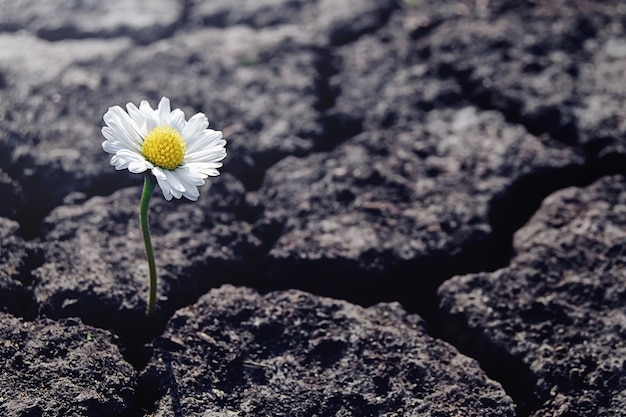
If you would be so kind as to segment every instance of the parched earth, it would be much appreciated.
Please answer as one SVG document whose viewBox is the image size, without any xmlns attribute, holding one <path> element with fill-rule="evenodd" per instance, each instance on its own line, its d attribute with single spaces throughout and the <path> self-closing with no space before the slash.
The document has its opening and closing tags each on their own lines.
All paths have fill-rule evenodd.
<svg viewBox="0 0 626 417">
<path fill-rule="evenodd" d="M 508 0 L 240 0 L 229 2 L 184 0 L 45 2 L 0 0 L 0 301 L 0 415 L 11 417 L 58 416 L 166 417 L 191 416 L 420 416 L 595 417 L 626 416 L 626 6 L 622 1 Z M 229 142 L 221 176 L 208 180 L 197 202 L 165 201 L 157 189 L 149 213 L 159 278 L 157 311 L 150 319 L 145 316 L 148 272 L 137 215 L 143 177 L 113 169 L 101 147 L 102 116 L 110 106 L 148 99 L 154 106 L 163 95 L 189 116 L 201 110 Z"/>
</svg>

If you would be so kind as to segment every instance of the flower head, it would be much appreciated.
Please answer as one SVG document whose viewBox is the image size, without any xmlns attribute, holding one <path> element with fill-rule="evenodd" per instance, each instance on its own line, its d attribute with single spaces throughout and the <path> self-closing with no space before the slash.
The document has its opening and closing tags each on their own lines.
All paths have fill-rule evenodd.
<svg viewBox="0 0 626 417">
<path fill-rule="evenodd" d="M 209 123 L 204 113 L 197 113 L 187 121 L 182 110 L 178 109 L 171 111 L 169 98 L 162 97 L 155 111 L 146 100 L 142 101 L 138 107 L 131 103 L 127 103 L 125 112 L 120 106 L 110 107 L 103 118 L 106 125 L 102 129 L 102 133 L 106 140 L 102 144 L 104 151 L 113 154 L 110 163 L 118 170 L 126 169 L 134 173 L 142 173 L 150 169 L 168 202 L 173 197 L 178 199 L 183 196 L 195 202 L 199 196 L 198 186 L 204 185 L 207 176 L 217 176 L 226 154 L 225 146 L 226 142 L 222 137 L 222 132 L 208 129 Z"/>
</svg>

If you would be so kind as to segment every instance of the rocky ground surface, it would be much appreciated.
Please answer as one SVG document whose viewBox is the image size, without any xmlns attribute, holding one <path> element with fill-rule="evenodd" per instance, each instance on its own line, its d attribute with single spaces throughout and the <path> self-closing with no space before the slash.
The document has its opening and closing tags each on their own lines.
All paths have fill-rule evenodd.
<svg viewBox="0 0 626 417">
<path fill-rule="evenodd" d="M 626 416 L 626 154 L 626 40 L 626 7 L 621 1 L 507 0 L 238 0 L 234 2 L 158 0 L 139 7 L 124 1 L 45 2 L 0 0 L 0 293 L 1 414 L 9 416 L 260 416 Z M 142 176 L 114 170 L 100 146 L 102 118 L 108 107 L 148 99 L 154 105 L 164 95 L 189 115 L 202 110 L 229 141 L 223 174 L 202 187 L 199 202 L 165 201 L 157 190 L 149 211 L 160 279 L 157 314 L 146 319 L 147 267 L 137 218 Z"/>
<path fill-rule="evenodd" d="M 548 197 L 530 222 L 516 233 L 514 245 L 516 253 L 509 266 L 492 273 L 482 273 L 453 277 L 440 287 L 446 334 L 462 349 L 477 357 L 509 357 L 524 372 L 504 378 L 527 379 L 535 388 L 534 392 L 517 392 L 526 397 L 527 407 L 542 404 L 535 416 L 564 415 L 586 415 L 607 416 L 620 415 L 626 395 L 624 359 L 626 355 L 626 314 L 625 309 L 626 285 L 623 268 L 626 257 L 625 246 L 626 181 L 621 177 L 605 177 L 587 188 L 567 188 Z"/>
</svg>

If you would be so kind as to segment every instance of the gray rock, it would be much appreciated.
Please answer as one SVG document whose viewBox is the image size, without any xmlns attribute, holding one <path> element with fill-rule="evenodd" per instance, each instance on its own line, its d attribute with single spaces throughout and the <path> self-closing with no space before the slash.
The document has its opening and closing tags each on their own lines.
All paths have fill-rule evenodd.
<svg viewBox="0 0 626 417">
<path fill-rule="evenodd" d="M 274 26 L 284 24 L 293 24 L 302 12 L 309 2 L 301 0 L 237 0 L 229 3 L 213 1 L 198 2 L 192 5 L 191 14 L 192 18 L 192 22 L 206 26 L 219 27 L 225 27 L 237 25 L 247 25 L 256 28 L 260 28 Z"/>
<path fill-rule="evenodd" d="M 400 300 L 413 308 L 427 301 L 421 299 L 444 279 L 455 273 L 493 267 L 494 258 L 507 255 L 506 228 L 502 225 L 525 221 L 523 214 L 540 201 L 539 197 L 577 178 L 583 161 L 566 149 L 545 143 L 519 127 L 508 125 L 498 113 L 481 111 L 469 106 L 458 110 L 432 111 L 425 115 L 422 123 L 405 130 L 368 131 L 356 136 L 330 152 L 302 158 L 286 158 L 268 171 L 263 185 L 255 197 L 264 210 L 257 231 L 276 240 L 268 255 L 268 271 L 273 288 L 298 288 L 367 304 L 387 299 Z"/>
<path fill-rule="evenodd" d="M 594 53 L 590 60 L 581 66 L 579 86 L 582 105 L 573 106 L 581 137 L 585 144 L 598 159 L 601 172 L 622 172 L 623 163 L 626 153 L 626 143 L 623 139 L 626 135 L 626 125 L 622 120 L 622 112 L 623 104 L 626 100 L 626 89 L 621 81 L 626 70 L 625 58 L 626 54 L 624 40 L 625 32 L 623 27 L 621 31 L 614 30 L 609 36 L 590 42 L 594 47 Z M 623 19 L 626 14 L 626 9 L 622 5 L 620 14 Z M 618 24 L 610 26 L 618 28 Z"/>
<path fill-rule="evenodd" d="M 447 323 L 456 323 L 448 329 L 449 337 L 482 359 L 484 364 L 491 362 L 502 352 L 519 362 L 522 372 L 508 377 L 508 383 L 534 395 L 525 398 L 527 411 L 534 417 L 575 415 L 582 416 L 623 416 L 626 405 L 626 382 L 624 369 L 626 357 L 626 318 L 624 311 L 626 288 L 623 271 L 626 263 L 626 182 L 623 177 L 607 177 L 586 188 L 567 188 L 547 198 L 538 212 L 515 236 L 516 256 L 509 267 L 493 272 L 456 277 L 446 282 L 440 289 L 443 310 L 448 317 Z"/>
<path fill-rule="evenodd" d="M 337 94 L 330 112 L 337 120 L 339 131 L 346 136 L 359 131 L 387 129 L 391 127 L 399 127 L 409 131 L 413 125 L 423 123 L 426 112 L 436 108 L 458 108 L 470 104 L 465 98 L 461 87 L 457 81 L 451 78 L 445 79 L 435 74 L 428 60 L 416 53 L 415 41 L 410 34 L 418 28 L 432 23 L 419 13 L 421 7 L 393 14 L 386 26 L 372 34 L 363 36 L 355 41 L 335 50 L 336 72 L 330 79 L 330 89 Z"/>
<path fill-rule="evenodd" d="M 21 188 L 19 184 L 5 172 L 0 168 L 0 195 L 4 196 L 3 200 L 0 203 L 0 217 L 4 217 L 14 219 L 16 219 L 18 215 L 24 207 L 24 200 Z"/>
<path fill-rule="evenodd" d="M 257 28 L 288 24 L 300 26 L 301 30 L 313 37 L 320 46 L 344 44 L 354 40 L 362 35 L 376 30 L 383 26 L 393 11 L 399 6 L 395 0 L 351 0 L 338 2 L 333 0 L 264 0 L 260 1 L 248 0 L 238 0 L 228 3 L 212 1 L 199 2 L 191 6 L 192 20 L 202 25 L 222 27 L 237 25 L 247 25 Z"/>
<path fill-rule="evenodd" d="M 5 82 L 0 110 L 0 169 L 5 171 L 20 191 L 20 196 L 7 201 L 12 207 L 12 218 L 24 219 L 22 223 L 25 234 L 32 235 L 39 225 L 41 218 L 62 201 L 65 196 L 74 191 L 91 192 L 98 190 L 108 192 L 121 187 L 123 175 L 106 175 L 114 173 L 108 165 L 100 145 L 101 137 L 99 130 L 102 115 L 106 109 L 106 103 L 92 108 L 93 102 L 82 101 L 80 97 L 63 95 L 77 90 L 93 96 L 102 85 L 101 69 L 100 74 L 89 71 L 82 66 L 86 62 L 109 59 L 131 44 L 127 40 L 77 40 L 51 44 L 26 33 L 0 34 L 0 59 Z M 89 116 L 85 116 L 85 108 L 92 112 Z"/>
<path fill-rule="evenodd" d="M 169 322 L 165 331 L 154 343 L 154 355 L 141 378 L 157 386 L 160 393 L 154 416 L 168 416 L 177 413 L 188 416 L 238 415 L 343 416 L 514 416 L 512 404 L 498 385 L 485 377 L 476 362 L 461 355 L 447 344 L 434 340 L 426 334 L 422 322 L 417 316 L 407 315 L 397 303 L 377 305 L 366 309 L 345 302 L 317 297 L 299 291 L 277 292 L 262 296 L 252 290 L 226 286 L 211 291 L 192 306 L 178 311 Z"/>
<path fill-rule="evenodd" d="M 6 0 L 0 0 L 0 8 L 4 11 L 0 17 L 0 31 L 9 31 L 26 30 L 36 33 L 38 37 L 51 41 L 87 38 L 106 38 L 128 36 L 141 43 L 151 42 L 171 34 L 183 17 L 183 3 L 172 0 L 154 0 L 147 2 L 126 2 L 122 0 L 102 2 L 97 0 L 88 0 L 54 3 L 43 2 L 35 0 L 22 0 L 18 2 Z"/>
<path fill-rule="evenodd" d="M 97 417 L 124 416 L 132 406 L 136 382 L 136 371 L 123 360 L 113 335 L 107 331 L 83 325 L 80 321 L 73 319 L 54 321 L 44 319 L 28 322 L 0 312 L 0 354 L 3 365 L 0 369 L 0 413 L 7 417 L 42 416 L 59 417 L 72 416 Z"/>
<path fill-rule="evenodd" d="M 33 271 L 33 288 L 35 301 L 40 313 L 50 317 L 80 317 L 84 322 L 115 330 L 121 336 L 127 338 L 143 338 L 176 309 L 192 302 L 211 287 L 227 282 L 261 285 L 258 273 L 259 241 L 250 234 L 250 225 L 241 219 L 247 215 L 241 183 L 227 174 L 210 181 L 211 185 L 201 188 L 198 202 L 165 201 L 157 187 L 148 212 L 158 276 L 158 299 L 155 321 L 148 321 L 145 315 L 148 286 L 148 269 L 139 222 L 139 206 L 141 187 L 124 189 L 106 197 L 94 197 L 82 203 L 61 206 L 53 211 L 44 222 L 44 239 L 41 243 L 43 264 Z"/>
<path fill-rule="evenodd" d="M 547 133 L 560 140 L 573 144 L 580 144 L 594 157 L 602 157 L 612 153 L 624 154 L 624 124 L 620 122 L 625 93 L 623 85 L 619 82 L 626 67 L 622 58 L 624 30 L 622 22 L 626 13 L 623 3 L 619 1 L 596 3 L 559 1 L 540 4 L 499 1 L 456 8 L 456 15 L 447 15 L 425 36 L 418 36 L 416 46 L 438 70 L 439 74 L 457 79 L 473 102 L 484 108 L 495 108 L 506 114 L 509 119 L 520 122 L 535 134 Z M 442 7 L 437 4 L 432 7 L 425 7 L 424 14 L 438 16 Z M 618 170 L 618 166 L 607 167 L 600 164 L 599 169 L 604 172 Z"/>
<path fill-rule="evenodd" d="M 26 267 L 28 262 L 28 254 L 24 240 L 18 236 L 19 226 L 15 221 L 0 217 L 0 310 L 3 312 L 8 312 L 19 315 L 25 315 L 29 313 L 31 308 L 30 297 L 29 279 Z"/>
<path fill-rule="evenodd" d="M 131 42 L 127 39 L 113 39 L 107 40 L 97 39 L 69 40 L 58 43 L 52 43 L 38 38 L 27 32 L 0 33 L 0 57 L 2 61 L 2 69 L 5 78 L 3 87 L 13 91 L 16 96 L 14 100 L 44 100 L 53 107 L 58 107 L 59 101 L 50 103 L 52 97 L 41 97 L 41 91 L 33 91 L 42 86 L 53 87 L 57 89 L 55 94 L 72 84 L 81 85 L 93 90 L 99 87 L 98 76 L 81 67 L 81 64 L 100 58 L 115 56 L 122 50 L 130 46 Z M 13 116 L 13 110 L 3 102 L 3 107 L 9 107 L 8 112 Z M 39 113 L 29 117 L 42 117 Z"/>
</svg>

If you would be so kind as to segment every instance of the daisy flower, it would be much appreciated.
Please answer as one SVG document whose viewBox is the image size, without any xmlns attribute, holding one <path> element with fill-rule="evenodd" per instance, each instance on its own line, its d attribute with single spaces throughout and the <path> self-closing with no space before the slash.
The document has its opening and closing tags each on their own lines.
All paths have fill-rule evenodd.
<svg viewBox="0 0 626 417">
<path fill-rule="evenodd" d="M 166 200 L 179 199 L 183 196 L 195 202 L 199 196 L 198 187 L 204 184 L 207 176 L 217 176 L 226 152 L 222 132 L 208 129 L 209 122 L 203 113 L 197 113 L 187 121 L 181 109 L 171 111 L 169 98 L 163 97 L 155 111 L 146 100 L 142 101 L 138 107 L 131 103 L 127 103 L 125 112 L 120 106 L 110 107 L 103 117 L 106 126 L 102 127 L 102 134 L 106 140 L 101 144 L 105 152 L 113 154 L 110 163 L 118 170 L 126 169 L 134 173 L 144 173 L 144 186 L 140 204 L 140 223 L 148 262 L 149 276 L 148 298 L 146 314 L 150 316 L 154 313 L 156 303 L 157 277 L 154 253 L 151 241 L 148 217 L 149 202 L 157 182 Z"/>
<path fill-rule="evenodd" d="M 166 200 L 179 199 L 183 196 L 195 202 L 199 196 L 198 187 L 204 184 L 207 177 L 220 175 L 218 170 L 222 165 L 221 161 L 226 157 L 225 142 L 222 137 L 222 132 L 208 129 L 209 122 L 204 113 L 197 113 L 187 121 L 182 110 L 178 109 L 171 110 L 169 98 L 162 97 L 155 111 L 145 99 L 138 107 L 131 103 L 127 103 L 125 112 L 120 106 L 110 107 L 103 118 L 106 125 L 102 129 L 102 134 L 106 140 L 101 144 L 105 152 L 113 154 L 110 163 L 118 170 L 126 169 L 134 173 L 143 173 L 149 171 L 153 174 Z"/>
</svg>

